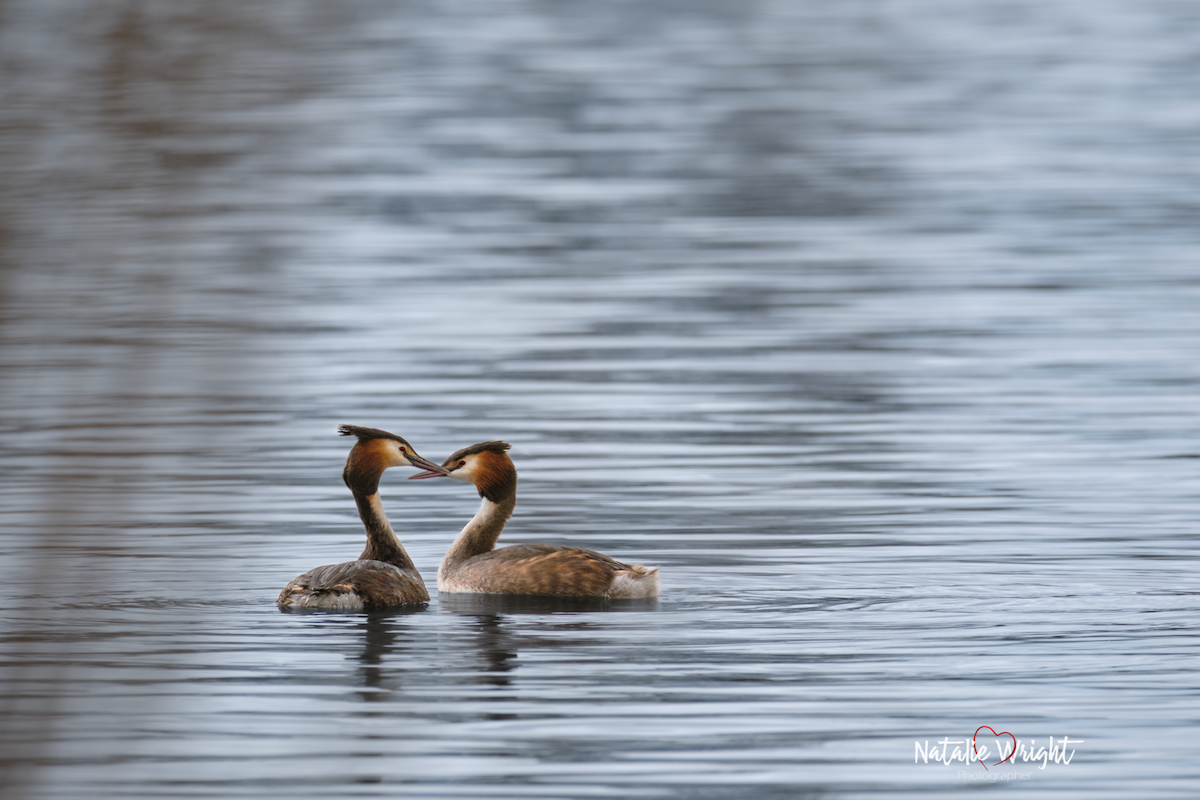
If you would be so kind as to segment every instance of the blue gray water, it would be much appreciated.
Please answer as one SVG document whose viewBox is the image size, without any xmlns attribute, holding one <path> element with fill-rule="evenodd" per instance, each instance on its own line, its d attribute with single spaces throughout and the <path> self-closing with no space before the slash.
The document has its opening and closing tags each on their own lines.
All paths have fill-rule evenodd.
<svg viewBox="0 0 1200 800">
<path fill-rule="evenodd" d="M 216 2 L 12 0 L 0 8 L 0 796 L 16 798 L 912 798 L 966 796 L 988 782 L 1030 798 L 1193 798 L 1199 790 L 1200 281 L 1200 12 L 1183 0 L 911 2 Z M 273 606 L 280 587 L 307 568 L 357 556 L 363 536 L 339 474 L 348 444 L 333 432 L 344 421 L 396 431 L 433 459 L 487 437 L 510 440 L 521 477 L 518 511 L 502 541 L 572 543 L 663 569 L 660 601 L 603 608 L 438 599 L 418 613 L 285 615 Z M 478 501 L 469 485 L 407 481 L 398 469 L 384 478 L 383 500 L 426 581 Z M 1070 736 L 1072 763 L 914 764 L 916 744 L 968 739 L 982 725 L 1036 747 Z"/>
</svg>

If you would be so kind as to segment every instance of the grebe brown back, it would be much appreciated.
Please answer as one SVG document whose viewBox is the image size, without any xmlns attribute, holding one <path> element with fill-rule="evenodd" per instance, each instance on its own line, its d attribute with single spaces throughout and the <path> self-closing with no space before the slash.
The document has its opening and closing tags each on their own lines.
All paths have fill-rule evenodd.
<svg viewBox="0 0 1200 800">
<path fill-rule="evenodd" d="M 315 568 L 291 581 L 282 591 L 277 601 L 281 607 L 296 608 L 353 609 L 376 608 L 428 602 L 429 596 L 421 576 L 393 531 L 383 510 L 378 491 L 379 480 L 385 470 L 393 466 L 414 466 L 435 474 L 447 474 L 447 470 L 417 455 L 405 439 L 385 431 L 342 424 L 338 430 L 341 435 L 358 437 L 349 454 L 343 474 L 343 480 L 353 493 L 367 536 L 367 545 L 358 560 Z"/>
<path fill-rule="evenodd" d="M 644 598 L 659 596 L 659 569 L 622 563 L 600 553 L 576 547 L 541 544 L 518 545 L 493 549 L 516 504 L 517 472 L 507 452 L 511 445 L 500 441 L 488 441 L 462 449 L 443 462 L 443 470 L 418 473 L 409 479 L 448 477 L 473 483 L 482 497 L 480 510 L 462 531 L 443 560 L 438 573 L 438 592 L 556 596 L 569 597 Z"/>
</svg>

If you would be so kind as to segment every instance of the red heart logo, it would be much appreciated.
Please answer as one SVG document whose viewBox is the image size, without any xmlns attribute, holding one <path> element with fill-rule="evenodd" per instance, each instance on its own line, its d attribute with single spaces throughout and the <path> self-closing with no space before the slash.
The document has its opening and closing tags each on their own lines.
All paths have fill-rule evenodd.
<svg viewBox="0 0 1200 800">
<path fill-rule="evenodd" d="M 1011 737 L 1013 741 L 1013 747 L 1008 756 L 1000 761 L 992 765 L 995 766 L 1004 763 L 1015 756 L 1017 741 L 1013 734 L 1009 732 L 1005 732 L 997 733 L 994 729 L 989 726 L 980 726 L 975 732 L 973 739 L 973 747 L 978 758 L 978 749 L 976 743 L 976 739 L 978 735 L 979 731 L 986 729 L 990 731 L 997 737 L 1001 737 L 1006 735 Z M 987 770 L 988 766 L 980 760 L 980 764 Z"/>
</svg>

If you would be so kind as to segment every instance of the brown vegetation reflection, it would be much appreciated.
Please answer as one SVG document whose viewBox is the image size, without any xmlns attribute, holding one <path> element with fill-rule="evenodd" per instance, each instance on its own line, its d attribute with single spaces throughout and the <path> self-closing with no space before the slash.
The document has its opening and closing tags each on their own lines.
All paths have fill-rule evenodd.
<svg viewBox="0 0 1200 800">
<path fill-rule="evenodd" d="M 219 414 L 231 402 L 254 402 L 253 363 L 238 329 L 243 310 L 261 301 L 262 286 L 240 279 L 237 296 L 216 305 L 230 268 L 206 240 L 220 220 L 207 200 L 217 167 L 230 165 L 258 131 L 224 122 L 252 99 L 233 89 L 270 25 L 268 8 L 221 2 L 186 7 L 167 2 L 7 3 L 0 11 L 0 269 L 0 356 L 4 414 L 5 533 L 0 536 L 6 601 L 0 673 L 0 796 L 23 798 L 48 762 L 48 745 L 89 691 L 87 655 L 103 641 L 129 633 L 110 629 L 94 609 L 122 602 L 147 571 L 178 570 L 181 595 L 209 580 L 204 559 L 193 559 L 181 570 L 162 539 L 174 533 L 172 518 L 180 503 L 205 504 L 204 498 L 177 499 L 204 469 L 204 459 L 226 436 Z M 252 240 L 241 242 L 246 253 L 260 250 Z M 150 692 L 129 701 L 148 704 Z"/>
</svg>

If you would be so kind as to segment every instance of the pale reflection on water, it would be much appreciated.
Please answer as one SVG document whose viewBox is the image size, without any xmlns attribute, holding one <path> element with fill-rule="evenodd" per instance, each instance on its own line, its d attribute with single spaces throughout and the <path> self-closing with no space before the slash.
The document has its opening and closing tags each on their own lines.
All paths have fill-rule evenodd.
<svg viewBox="0 0 1200 800">
<path fill-rule="evenodd" d="M 912 763 L 913 742 L 968 736 L 983 724 L 1025 739 L 1085 739 L 1071 765 L 1021 766 L 1026 796 L 1184 797 L 1195 787 L 1198 416 L 1197 59 L 1192 5 L 1183 2 L 851 3 L 212 3 L 191 9 L 163 2 L 25 0 L 0 6 L 0 472 L 0 797 L 926 797 L 975 789 L 954 767 Z M 511 440 L 522 486 L 507 542 L 572 542 L 664 570 L 658 602 L 601 604 L 436 598 L 427 610 L 387 614 L 284 614 L 272 605 L 279 588 L 301 571 L 360 553 L 361 532 L 339 473 L 347 444 L 332 432 L 347 421 L 402 433 L 430 458 L 487 437 Z M 426 581 L 477 501 L 470 487 L 386 476 L 383 500 Z"/>
</svg>

